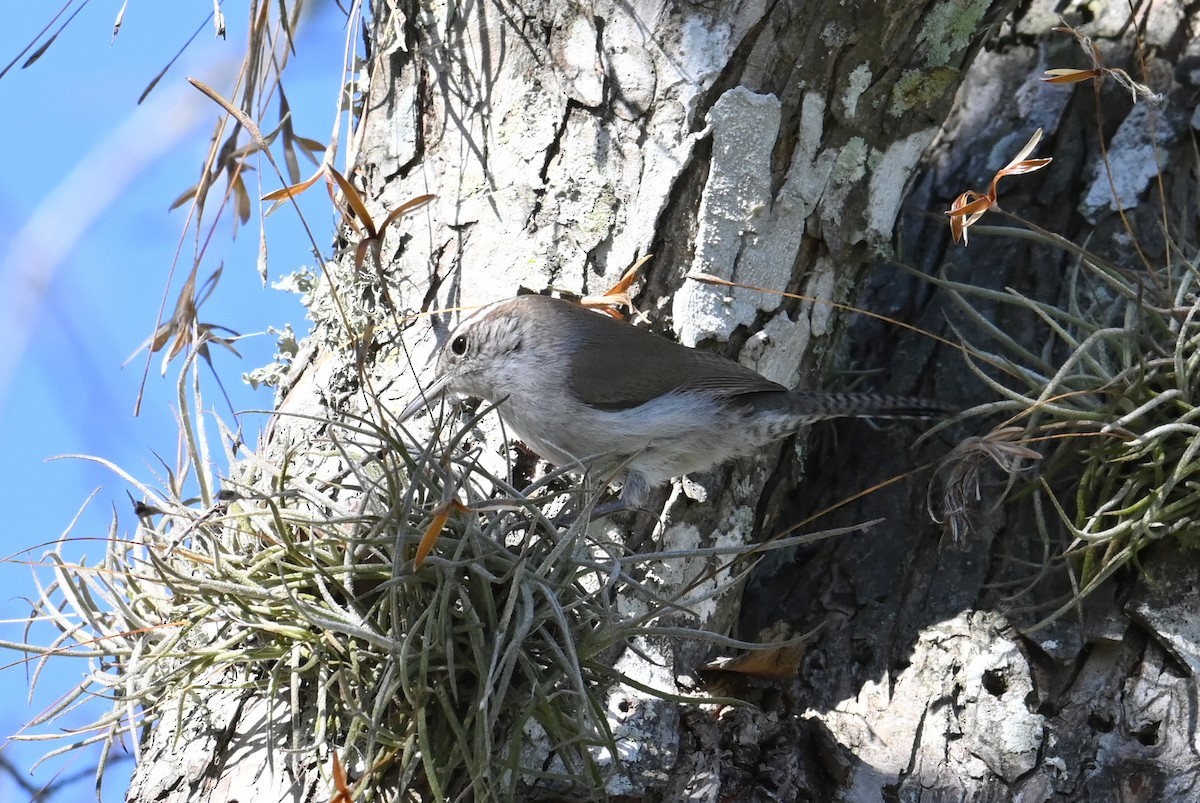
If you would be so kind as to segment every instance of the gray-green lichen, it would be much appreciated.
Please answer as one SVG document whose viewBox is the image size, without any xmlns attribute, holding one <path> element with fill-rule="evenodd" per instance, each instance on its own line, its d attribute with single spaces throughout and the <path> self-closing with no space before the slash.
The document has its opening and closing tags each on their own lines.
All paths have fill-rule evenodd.
<svg viewBox="0 0 1200 803">
<path fill-rule="evenodd" d="M 950 0 L 935 5 L 926 17 L 917 41 L 924 46 L 927 65 L 934 68 L 945 67 L 955 53 L 969 46 L 972 37 L 978 32 L 980 22 L 991 5 L 990 0 Z"/>
<path fill-rule="evenodd" d="M 856 116 L 859 99 L 870 85 L 873 79 L 872 73 L 868 64 L 864 62 L 855 67 L 849 74 L 842 97 L 842 103 L 847 118 L 852 119 Z"/>
<path fill-rule="evenodd" d="M 292 363 L 299 351 L 299 345 L 294 331 L 290 323 L 282 329 L 268 326 L 267 333 L 277 335 L 277 350 L 273 362 L 265 366 L 243 373 L 242 380 L 254 389 L 264 386 L 275 388 L 279 387 L 288 373 Z"/>
<path fill-rule="evenodd" d="M 869 147 L 861 137 L 851 137 L 838 153 L 833 172 L 829 175 L 832 182 L 838 184 L 846 184 L 859 181 L 866 173 L 866 165 L 869 153 Z"/>
<path fill-rule="evenodd" d="M 959 71 L 949 67 L 941 67 L 925 70 L 906 70 L 898 79 L 892 91 L 892 102 L 888 112 L 895 117 L 900 117 L 913 110 L 931 107 L 949 91 L 957 86 Z"/>
</svg>

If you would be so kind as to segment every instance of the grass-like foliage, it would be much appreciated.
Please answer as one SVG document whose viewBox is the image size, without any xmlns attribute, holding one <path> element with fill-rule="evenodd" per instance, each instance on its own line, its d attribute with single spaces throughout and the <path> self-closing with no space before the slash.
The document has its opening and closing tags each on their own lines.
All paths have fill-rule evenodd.
<svg viewBox="0 0 1200 803">
<path fill-rule="evenodd" d="M 1003 400 L 980 407 L 973 412 L 1008 416 L 988 437 L 969 442 L 970 451 L 1014 470 L 1037 458 L 1032 494 L 1043 533 L 1056 529 L 1049 515 L 1066 527 L 1074 541 L 1067 555 L 1075 572 L 1077 593 L 1049 618 L 1057 618 L 1156 538 L 1190 532 L 1200 514 L 1200 386 L 1200 323 L 1195 302 L 1197 263 L 1183 260 L 1155 276 L 1129 274 L 1091 254 L 1080 253 L 1069 278 L 1075 300 L 1088 299 L 1087 307 L 1074 303 L 1064 310 L 1012 292 L 991 291 L 951 282 L 941 283 L 981 331 L 968 341 L 965 349 L 972 370 Z M 983 300 L 1022 307 L 1038 319 L 1065 358 L 1054 360 L 1055 349 L 1033 352 L 977 311 L 975 303 Z M 1066 479 L 1073 498 L 1059 499 L 1053 489 Z M 974 482 L 960 473 L 950 492 L 966 497 L 962 481 Z M 1057 237 L 1041 232 L 1035 237 L 1062 245 Z"/>
<path fill-rule="evenodd" d="M 99 665 L 73 697 L 107 696 L 115 705 L 87 737 L 61 749 L 130 734 L 135 751 L 142 726 L 166 727 L 179 738 L 194 738 L 187 722 L 212 695 L 255 696 L 270 705 L 281 761 L 318 762 L 327 774 L 335 752 L 354 780 L 355 799 L 506 799 L 531 786 L 600 788 L 604 780 L 589 749 L 610 743 L 598 699 L 610 680 L 596 677 L 599 654 L 628 636 L 608 599 L 609 569 L 593 561 L 578 526 L 561 533 L 533 508 L 517 516 L 488 501 L 496 496 L 494 482 L 468 463 L 441 466 L 433 453 L 414 454 L 383 428 L 365 423 L 329 425 L 326 439 L 276 465 L 254 455 L 243 458 L 238 478 L 215 490 L 204 431 L 185 405 L 181 423 L 191 460 L 188 470 L 171 472 L 157 491 L 120 472 L 145 496 L 133 537 L 119 538 L 115 522 L 102 563 L 94 568 L 68 562 L 61 546 L 48 555 L 55 579 L 43 589 L 34 617 L 54 622 L 62 636 L 49 646 L 8 645 L 51 655 L 87 653 Z M 451 474 L 466 503 L 483 511 L 450 519 L 435 552 L 417 571 L 407 558 L 427 528 L 443 480 Z M 188 473 L 197 498 L 185 500 L 181 491 Z"/>
<path fill-rule="evenodd" d="M 101 560 L 92 567 L 74 557 L 89 535 L 69 531 L 43 559 L 51 574 L 34 603 L 28 642 L 0 645 L 35 655 L 38 670 L 53 657 L 83 657 L 91 667 L 83 682 L 30 726 L 30 739 L 84 702 L 106 698 L 112 709 L 46 757 L 85 746 L 125 741 L 139 759 L 147 737 L 201 743 L 193 755 L 234 761 L 217 742 L 219 726 L 235 731 L 243 708 L 267 706 L 258 744 L 263 771 L 308 781 L 317 767 L 332 799 L 492 800 L 563 794 L 599 797 L 620 753 L 605 716 L 604 694 L 617 683 L 656 693 L 612 669 L 614 652 L 637 638 L 691 636 L 733 646 L 750 646 L 660 623 L 660 613 L 686 620 L 690 608 L 731 590 L 757 547 L 739 546 L 626 555 L 622 547 L 593 539 L 583 525 L 557 527 L 541 510 L 556 501 L 546 485 L 523 497 L 459 449 L 413 443 L 371 392 L 371 414 L 310 422 L 310 441 L 269 445 L 257 454 L 228 447 L 240 438 L 222 429 L 223 456 L 213 455 L 209 438 L 217 423 L 203 415 L 195 361 L 210 359 L 210 343 L 233 351 L 236 336 L 199 316 L 221 273 L 201 278 L 202 244 L 171 310 L 143 346 L 167 365 L 179 359 L 180 460 L 151 486 L 117 466 L 108 466 L 137 490 L 136 525 L 114 517 Z M 250 222 L 255 194 L 246 172 L 256 168 L 283 188 L 264 197 L 291 206 L 302 190 L 324 179 L 336 193 L 345 228 L 356 235 L 352 281 L 335 281 L 321 257 L 334 347 L 352 345 L 361 371 L 371 350 L 377 310 L 351 304 L 355 290 L 378 278 L 378 306 L 401 328 L 379 257 L 380 240 L 403 215 L 429 199 L 423 195 L 376 219 L 321 143 L 297 134 L 281 81 L 305 2 L 250 5 L 246 59 L 234 87 L 219 91 L 195 79 L 192 83 L 223 110 L 202 175 L 175 203 L 189 205 L 197 243 L 208 243 L 215 220 L 229 218 L 235 229 Z M 343 83 L 352 116 L 362 100 L 357 79 L 359 37 L 374 21 L 350 4 Z M 653 571 L 672 562 L 684 579 L 668 592 Z M 58 36 L 44 32 L 28 44 L 33 64 Z M 212 782 L 223 766 L 197 768 L 196 783 Z M 414 561 L 416 547 L 439 535 L 434 552 Z M 627 299 L 632 270 L 609 294 Z M 769 548 L 789 547 L 821 535 L 775 540 Z M 300 156 L 320 163 L 307 180 L 300 171 Z M 222 35 L 226 22 L 217 3 L 210 19 Z M 260 244 L 260 273 L 267 275 L 265 238 Z"/>
<path fill-rule="evenodd" d="M 50 643 L 0 644 L 39 655 L 38 664 L 62 656 L 86 657 L 94 668 L 66 700 L 31 725 L 31 732 L 95 696 L 112 700 L 111 710 L 47 757 L 98 742 L 109 748 L 125 737 L 139 759 L 144 735 L 186 742 L 209 740 L 199 755 L 225 755 L 213 739 L 255 706 L 261 711 L 267 751 L 240 759 L 293 770 L 292 778 L 317 767 L 333 799 L 350 793 L 354 800 L 498 800 L 600 796 L 621 755 L 604 713 L 605 694 L 620 682 L 649 695 L 659 693 L 612 668 L 617 650 L 641 637 L 695 637 L 734 647 L 757 647 L 680 627 L 680 615 L 730 589 L 756 552 L 815 540 L 831 533 L 786 538 L 764 545 L 687 549 L 629 555 L 619 546 L 590 535 L 585 525 L 557 526 L 542 511 L 564 501 L 551 491 L 553 475 L 523 496 L 483 470 L 452 436 L 448 445 L 418 446 L 398 428 L 361 418 L 297 422 L 320 434 L 300 448 L 264 447 L 259 454 L 225 452 L 235 474 L 218 488 L 197 385 L 195 368 L 181 376 L 179 398 L 184 461 L 152 487 L 112 465 L 141 494 L 134 533 L 123 538 L 114 519 L 103 560 L 94 568 L 67 558 L 80 542 L 69 534 L 44 559 L 54 578 L 42 588 L 30 622 L 53 625 L 60 634 Z M 684 582 L 671 591 L 634 574 L 670 563 L 684 568 Z M 417 546 L 435 528 L 441 531 L 436 548 L 423 562 L 412 560 Z"/>
<path fill-rule="evenodd" d="M 1020 227 L 973 227 L 978 234 L 1021 238 L 1066 253 L 1070 267 L 1063 281 L 1068 302 L 1058 307 L 1011 290 L 994 290 L 935 278 L 969 321 L 958 332 L 969 367 L 1001 400 L 978 407 L 970 413 L 1002 417 L 990 434 L 964 442 L 945 463 L 946 493 L 937 507 L 955 537 L 963 538 L 972 526 L 972 500 L 980 497 L 981 467 L 992 462 L 1009 472 L 1008 498 L 1030 503 L 1034 522 L 1047 541 L 1047 564 L 1030 579 L 1029 587 L 1048 575 L 1053 564 L 1067 568 L 1073 591 L 1050 606 L 1037 628 L 1060 618 L 1157 538 L 1192 534 L 1200 517 L 1200 318 L 1197 256 L 1187 231 L 1176 232 L 1159 264 L 1147 257 L 1131 217 L 1117 206 L 1126 234 L 1124 257 L 1113 260 L 1026 221 L 1010 216 Z M 956 241 L 996 202 L 994 180 L 990 194 L 964 192 L 949 213 Z M 1127 72 L 1096 66 L 1093 70 L 1051 70 L 1052 82 L 1092 80 L 1095 84 L 1114 75 L 1130 82 Z M 1154 122 L 1164 99 L 1139 84 L 1133 100 L 1150 105 L 1147 141 L 1156 148 Z M 997 177 L 1046 167 L 1050 159 L 1028 159 L 1037 134 L 1026 149 Z M 1016 333 L 995 322 L 993 309 L 1007 309 L 1006 320 L 1026 320 L 1029 329 Z M 1063 531 L 1070 537 L 1067 549 L 1056 554 L 1049 548 L 1050 534 Z M 1158 235 L 1170 232 L 1168 215 L 1160 214 Z M 1167 209 L 1161 178 L 1157 193 L 1158 208 Z M 1105 168 L 1112 171 L 1101 143 Z"/>
</svg>

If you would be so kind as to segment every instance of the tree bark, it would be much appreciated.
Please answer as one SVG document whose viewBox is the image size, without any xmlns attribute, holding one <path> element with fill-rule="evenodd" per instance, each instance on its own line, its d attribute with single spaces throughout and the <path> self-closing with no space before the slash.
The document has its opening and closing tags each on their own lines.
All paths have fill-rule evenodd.
<svg viewBox="0 0 1200 803">
<path fill-rule="evenodd" d="M 1187 622 L 1196 606 L 1194 568 L 1177 543 L 1165 540 L 1143 553 L 1141 569 L 1120 572 L 1074 612 L 1047 628 L 1031 629 L 1069 589 L 1060 575 L 1018 594 L 1048 557 L 1060 555 L 1070 539 L 1043 542 L 1026 503 L 1001 505 L 1003 480 L 992 478 L 970 540 L 961 550 L 928 529 L 924 485 L 887 488 L 821 521 L 833 525 L 886 515 L 885 527 L 832 542 L 765 571 L 750 582 L 743 608 L 743 638 L 767 626 L 781 609 L 795 632 L 822 625 L 781 708 L 801 715 L 802 725 L 776 728 L 768 747 L 745 759 L 786 767 L 779 744 L 791 739 L 817 747 L 800 753 L 798 776 L 830 782 L 813 800 L 1190 800 L 1196 798 L 1195 651 Z M 1033 3 L 1005 24 L 972 65 L 923 172 L 915 181 L 898 228 L 899 259 L 927 273 L 996 290 L 1011 288 L 1062 309 L 1088 302 L 1068 280 L 1075 256 L 1014 237 L 974 235 L 969 246 L 951 246 L 942 213 L 964 189 L 981 190 L 1039 126 L 1048 134 L 1034 156 L 1055 158 L 1044 171 L 1000 182 L 1001 207 L 1133 271 L 1143 270 L 1124 222 L 1111 203 L 1106 157 L 1122 189 L 1122 203 L 1151 264 L 1168 259 L 1157 204 L 1160 179 L 1170 213 L 1194 222 L 1198 202 L 1188 120 L 1195 121 L 1195 78 L 1175 65 L 1193 63 L 1197 19 L 1182 3 L 1138 4 L 1131 25 L 1128 7 L 1109 3 L 1083 29 L 1096 41 L 1106 66 L 1121 68 L 1166 96 L 1154 116 L 1111 81 L 1097 96 L 1089 83 L 1067 89 L 1042 83 L 1045 69 L 1090 67 L 1071 36 L 1049 30 L 1059 22 L 1051 3 Z M 952 441 L 911 450 L 904 444 L 855 427 L 838 427 L 836 449 L 815 442 L 810 466 L 820 466 L 798 515 L 821 509 L 858 490 L 945 455 Z M 972 383 L 957 350 L 937 347 L 926 337 L 858 319 L 847 337 L 856 367 L 931 378 L 940 397 L 978 403 L 995 397 Z M 861 306 L 917 324 L 953 341 L 973 330 L 962 312 L 910 274 L 879 266 L 859 299 Z M 1036 351 L 1047 347 L 1048 332 L 1039 322 L 1004 305 L 980 304 L 983 315 Z M 1141 65 L 1132 32 L 1143 37 Z"/>
<path fill-rule="evenodd" d="M 370 25 L 369 84 L 352 148 L 353 180 L 379 218 L 412 197 L 431 191 L 438 200 L 383 244 L 388 297 L 401 309 L 439 311 L 496 300 L 523 288 L 602 293 L 638 258 L 653 253 L 637 303 L 658 332 L 725 353 L 784 385 L 815 387 L 834 358 L 885 373 L 880 389 L 979 399 L 954 349 L 856 321 L 848 354 L 837 343 L 848 321 L 833 309 L 864 287 L 863 306 L 952 337 L 944 304 L 928 286 L 876 264 L 894 248 L 897 214 L 906 206 L 898 256 L 927 270 L 969 271 L 973 280 L 1029 287 L 1058 298 L 1057 255 L 977 238 L 968 250 L 950 251 L 942 211 L 963 188 L 981 188 L 1038 125 L 1054 133 L 1055 168 L 1013 187 L 1042 225 L 1071 237 L 1117 231 L 1103 215 L 1079 216 L 1074 201 L 1094 151 L 1083 93 L 1042 89 L 1036 77 L 1072 47 L 1051 41 L 1052 3 L 1034 2 L 1014 21 L 998 23 L 1013 3 L 892 2 L 867 14 L 853 4 L 780 1 L 716 4 L 380 4 Z M 767 559 L 745 589 L 720 571 L 689 598 L 729 588 L 675 623 L 755 641 L 819 626 L 793 679 L 768 683 L 700 669 L 714 655 L 707 641 L 644 638 L 616 662 L 627 675 L 673 694 L 740 694 L 756 706 L 714 710 L 674 703 L 626 687 L 613 690 L 610 725 L 627 755 L 607 794 L 645 800 L 1075 799 L 1168 799 L 1190 782 L 1194 709 L 1176 649 L 1128 622 L 1128 609 L 1148 621 L 1162 594 L 1141 586 L 1125 609 L 1107 598 L 1104 636 L 1064 627 L 1031 638 L 989 588 L 1006 548 L 1024 555 L 1023 520 L 996 515 L 965 551 L 942 549 L 925 512 L 926 477 L 918 474 L 820 520 L 819 527 L 886 519 L 866 532 Z M 850 424 L 820 431 L 811 449 L 800 442 L 672 487 L 661 517 L 610 524 L 612 538 L 677 546 L 743 545 L 775 536 L 803 516 L 933 459 L 951 445 L 944 438 L 911 450 L 913 429 L 878 431 Z M 250 693 L 216 692 L 186 703 L 187 718 L 162 722 L 147 740 L 129 800 L 329 799 L 316 757 L 269 761 L 285 747 Z M 361 356 L 320 323 L 281 394 L 280 410 L 330 416 L 375 414 L 357 395 Z M 403 331 L 380 334 L 364 370 L 397 406 L 413 396 L 416 378 L 396 338 L 403 337 L 419 366 L 438 332 L 418 317 Z M 1182 5 L 1149 3 L 1153 47 L 1178 55 L 1190 36 L 1162 22 L 1183 17 Z M 305 442 L 317 424 L 280 417 L 267 449 Z M 697 272 L 804 297 L 718 287 L 688 278 Z M 932 167 L 913 184 L 914 173 L 933 143 Z M 673 570 L 689 580 L 707 567 L 695 562 Z M 389 319 L 366 302 L 353 315 Z M 986 35 L 993 45 L 966 72 Z"/>
</svg>

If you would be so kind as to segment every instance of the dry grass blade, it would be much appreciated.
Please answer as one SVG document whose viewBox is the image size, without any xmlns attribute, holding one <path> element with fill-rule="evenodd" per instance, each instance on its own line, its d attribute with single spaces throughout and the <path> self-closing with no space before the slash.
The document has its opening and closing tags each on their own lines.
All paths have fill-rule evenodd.
<svg viewBox="0 0 1200 803">
<path fill-rule="evenodd" d="M 185 42 L 150 81 L 140 94 L 137 100 L 138 105 L 144 102 L 154 89 L 158 85 L 187 49 L 207 26 L 208 20 L 206 19 L 197 26 Z"/>
<path fill-rule="evenodd" d="M 36 43 L 52 28 L 57 21 L 70 7 L 74 2 L 74 0 L 68 0 L 45 25 L 25 46 L 3 69 L 0 69 L 0 78 L 3 78 L 22 58 L 25 54 L 35 47 Z M 27 66 L 33 61 L 27 60 L 23 66 Z M 45 43 L 39 50 L 44 51 L 47 45 Z"/>
<path fill-rule="evenodd" d="M 126 9 L 128 4 L 128 0 L 124 0 L 119 10 L 114 22 L 112 36 L 112 41 L 114 42 L 118 35 L 122 25 Z"/>
<path fill-rule="evenodd" d="M 723 278 L 704 273 L 693 272 L 687 275 L 688 279 L 719 286 L 731 287 L 778 295 L 785 298 L 799 300 L 879 320 L 905 330 L 910 331 L 953 349 L 960 349 L 960 344 L 929 331 L 900 320 L 868 310 L 822 298 L 787 292 L 734 282 Z"/>
</svg>

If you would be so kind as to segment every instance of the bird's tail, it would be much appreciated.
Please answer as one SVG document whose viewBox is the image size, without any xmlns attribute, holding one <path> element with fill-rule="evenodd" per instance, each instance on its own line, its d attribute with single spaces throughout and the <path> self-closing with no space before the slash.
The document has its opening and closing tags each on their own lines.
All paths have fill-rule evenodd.
<svg viewBox="0 0 1200 803">
<path fill-rule="evenodd" d="M 934 399 L 867 393 L 847 392 L 791 391 L 786 395 L 787 403 L 793 413 L 814 421 L 828 418 L 847 417 L 869 417 L 899 419 L 929 419 L 942 418 L 957 412 L 956 408 Z"/>
</svg>

